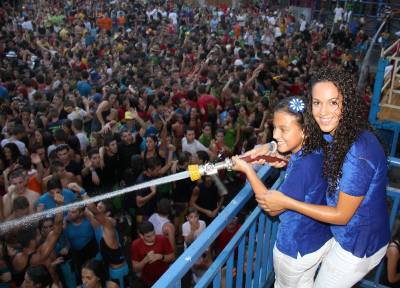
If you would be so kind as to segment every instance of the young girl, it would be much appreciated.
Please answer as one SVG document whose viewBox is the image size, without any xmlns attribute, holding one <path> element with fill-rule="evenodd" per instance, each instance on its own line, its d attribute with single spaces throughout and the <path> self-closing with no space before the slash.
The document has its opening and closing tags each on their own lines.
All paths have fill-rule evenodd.
<svg viewBox="0 0 400 288">
<path fill-rule="evenodd" d="M 274 127 L 273 136 L 277 142 L 277 148 L 280 153 L 292 153 L 287 169 L 284 182 L 280 187 L 280 191 L 289 197 L 312 204 L 325 205 L 325 198 L 327 183 L 324 179 L 321 171 L 323 162 L 323 156 L 320 150 L 305 154 L 302 148 L 306 136 L 304 128 L 306 120 L 304 116 L 305 104 L 301 98 L 290 97 L 283 100 L 275 107 L 273 121 Z M 279 215 L 280 223 L 273 255 L 275 275 L 275 287 L 312 287 L 314 283 L 314 275 L 323 257 L 329 249 L 331 236 L 329 226 L 313 220 L 296 212 L 282 210 L 270 212 L 272 216 Z M 257 176 L 251 165 L 237 157 L 233 157 L 234 169 L 245 173 L 256 195 L 268 193 L 267 189 Z"/>
<path fill-rule="evenodd" d="M 323 173 L 329 184 L 328 191 L 326 195 L 328 206 L 311 204 L 299 199 L 290 198 L 277 191 L 256 195 L 257 199 L 262 208 L 269 210 L 288 209 L 325 223 L 330 223 L 334 241 L 327 256 L 323 261 L 314 287 L 330 288 L 351 287 L 359 281 L 381 261 L 385 254 L 390 237 L 388 209 L 386 204 L 387 160 L 380 143 L 370 129 L 363 106 L 362 98 L 356 94 L 352 75 L 342 69 L 331 69 L 325 68 L 317 73 L 312 88 L 311 105 L 313 120 L 306 124 L 306 129 L 311 132 L 304 145 L 304 152 L 322 148 L 324 152 Z"/>
</svg>

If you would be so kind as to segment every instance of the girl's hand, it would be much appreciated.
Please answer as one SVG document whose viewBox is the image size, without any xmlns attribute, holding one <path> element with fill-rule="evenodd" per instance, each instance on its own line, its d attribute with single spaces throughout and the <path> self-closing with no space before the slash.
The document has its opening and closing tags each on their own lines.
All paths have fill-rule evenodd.
<svg viewBox="0 0 400 288">
<path fill-rule="evenodd" d="M 249 156 L 252 158 L 256 158 L 260 156 L 264 156 L 268 154 L 269 153 L 269 149 L 267 144 L 264 144 L 252 149 L 253 150 L 248 151 L 242 155 L 244 157 Z M 252 162 L 251 163 L 261 164 L 265 164 L 266 162 L 265 160 L 261 159 L 260 160 Z"/>
<path fill-rule="evenodd" d="M 256 194 L 255 197 L 260 207 L 264 210 L 268 212 L 281 210 L 286 208 L 284 205 L 284 199 L 286 196 L 281 192 L 274 190 L 270 190 L 266 193 L 260 194 Z"/>
<path fill-rule="evenodd" d="M 281 161 L 269 162 L 269 165 L 275 168 L 282 168 L 286 166 L 287 164 L 287 159 L 286 157 L 282 155 L 277 152 L 272 152 L 274 153 L 268 153 L 268 155 L 274 157 L 279 158 L 284 160 Z"/>
<path fill-rule="evenodd" d="M 239 156 L 236 156 L 232 157 L 233 166 L 232 167 L 233 170 L 241 172 L 246 174 L 249 170 L 249 169 L 253 169 L 251 165 L 245 161 L 239 158 Z"/>
</svg>

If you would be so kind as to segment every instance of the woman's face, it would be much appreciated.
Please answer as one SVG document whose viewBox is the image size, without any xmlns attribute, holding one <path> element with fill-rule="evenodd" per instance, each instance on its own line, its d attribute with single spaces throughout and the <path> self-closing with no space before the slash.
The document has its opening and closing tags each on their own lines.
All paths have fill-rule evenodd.
<svg viewBox="0 0 400 288">
<path fill-rule="evenodd" d="M 100 287 L 100 280 L 91 270 L 84 268 L 83 268 L 81 273 L 82 279 L 83 284 L 85 288 L 95 288 Z"/>
<path fill-rule="evenodd" d="M 190 115 L 191 119 L 195 119 L 197 116 L 197 109 L 193 108 L 192 107 Z"/>
<path fill-rule="evenodd" d="M 109 99 L 110 104 L 114 104 L 116 102 L 117 96 L 115 95 L 111 95 Z"/>
<path fill-rule="evenodd" d="M 240 107 L 239 112 L 240 116 L 245 117 L 247 114 L 246 109 L 244 107 Z"/>
<path fill-rule="evenodd" d="M 259 112 L 263 112 L 265 110 L 263 104 L 259 102 L 258 101 L 257 108 L 257 109 Z"/>
<path fill-rule="evenodd" d="M 273 133 L 273 137 L 277 142 L 278 151 L 281 153 L 293 152 L 294 153 L 298 152 L 301 148 L 303 143 L 304 138 L 304 134 L 302 128 L 298 123 L 296 117 L 286 112 L 282 111 L 276 111 L 274 115 L 273 123 L 274 127 Z"/>
<path fill-rule="evenodd" d="M 37 130 L 34 132 L 34 136 L 35 142 L 40 143 L 44 142 L 43 141 L 43 137 L 42 134 L 38 131 Z"/>
<path fill-rule="evenodd" d="M 321 130 L 326 133 L 334 134 L 339 124 L 339 122 L 342 116 L 343 96 L 339 92 L 336 86 L 331 82 L 319 82 L 313 86 L 312 91 L 312 113 L 314 118 L 318 124 Z"/>
<path fill-rule="evenodd" d="M 12 153 L 11 149 L 10 149 L 7 147 L 4 148 L 4 153 L 5 157 L 7 160 L 11 160 L 12 158 Z"/>
<path fill-rule="evenodd" d="M 148 137 L 146 139 L 146 144 L 147 150 L 151 151 L 155 149 L 155 141 L 152 139 L 154 138 Z"/>
</svg>

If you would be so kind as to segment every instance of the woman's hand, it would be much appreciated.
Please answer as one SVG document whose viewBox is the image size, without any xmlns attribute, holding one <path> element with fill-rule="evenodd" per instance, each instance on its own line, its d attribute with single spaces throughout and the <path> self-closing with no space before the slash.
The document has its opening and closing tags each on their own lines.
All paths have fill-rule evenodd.
<svg viewBox="0 0 400 288">
<path fill-rule="evenodd" d="M 246 174 L 249 170 L 249 169 L 253 169 L 251 165 L 245 161 L 239 158 L 239 156 L 235 156 L 233 157 L 232 158 L 232 164 L 233 164 L 232 168 L 233 170 L 241 172 Z"/>
<path fill-rule="evenodd" d="M 258 203 L 260 207 L 264 210 L 268 212 L 282 210 L 287 208 L 284 205 L 284 200 L 286 196 L 281 192 L 274 190 L 269 190 L 268 192 L 261 194 L 256 194 L 255 196 Z"/>
</svg>

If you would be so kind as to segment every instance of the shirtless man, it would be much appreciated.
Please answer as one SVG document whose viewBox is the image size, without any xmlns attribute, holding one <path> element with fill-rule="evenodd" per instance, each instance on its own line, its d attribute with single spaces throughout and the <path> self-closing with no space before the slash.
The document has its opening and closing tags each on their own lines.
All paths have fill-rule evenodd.
<svg viewBox="0 0 400 288">
<path fill-rule="evenodd" d="M 56 177 L 60 179 L 61 180 L 62 188 L 68 188 L 68 184 L 71 183 L 76 182 L 76 178 L 73 173 L 66 171 L 64 164 L 60 161 L 59 160 L 55 160 L 51 162 L 50 168 L 51 174 L 43 179 L 43 191 L 47 191 L 47 185 L 48 181 L 54 177 Z"/>
<path fill-rule="evenodd" d="M 13 203 L 14 199 L 20 196 L 24 196 L 28 200 L 29 204 L 29 213 L 32 213 L 34 210 L 34 206 L 40 195 L 37 193 L 27 188 L 27 175 L 23 169 L 17 169 L 10 173 L 8 177 L 11 185 L 8 186 L 6 195 L 3 196 L 3 209 L 4 217 L 7 218 L 11 215 L 12 211 Z"/>
</svg>

